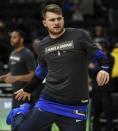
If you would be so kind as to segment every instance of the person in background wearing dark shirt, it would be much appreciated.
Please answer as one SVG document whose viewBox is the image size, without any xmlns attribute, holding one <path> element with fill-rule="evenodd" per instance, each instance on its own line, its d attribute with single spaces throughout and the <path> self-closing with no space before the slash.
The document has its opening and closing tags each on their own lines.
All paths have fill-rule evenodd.
<svg viewBox="0 0 118 131">
<path fill-rule="evenodd" d="M 46 82 L 45 87 L 42 92 L 39 99 L 33 108 L 29 112 L 29 108 L 25 108 L 25 106 L 20 107 L 22 108 L 13 109 L 9 114 L 7 118 L 8 123 L 14 126 L 14 131 L 33 131 L 42 130 L 48 126 L 49 126 L 54 122 L 58 123 L 61 131 L 86 131 L 87 107 L 89 101 L 88 80 L 88 57 L 90 56 L 100 63 L 100 69 L 97 74 L 96 79 L 99 86 L 103 86 L 103 85 L 108 83 L 109 79 L 109 73 L 105 70 L 109 67 L 107 67 L 107 59 L 104 53 L 95 45 L 90 36 L 89 33 L 84 30 L 80 29 L 70 28 L 64 28 L 64 20 L 62 10 L 58 5 L 54 4 L 49 4 L 43 8 L 42 12 L 43 18 L 43 22 L 44 26 L 48 29 L 49 35 L 47 36 L 41 41 L 40 46 L 38 62 L 39 64 L 39 75 L 34 75 L 32 81 L 28 86 L 23 88 L 16 92 L 16 99 L 21 100 L 21 99 L 30 98 L 31 93 L 35 88 L 34 84 L 41 82 L 46 76 Z"/>
<path fill-rule="evenodd" d="M 32 51 L 35 57 L 36 60 L 38 56 L 38 51 L 40 47 L 40 41 L 42 41 L 38 38 L 34 38 L 32 42 Z"/>
<path fill-rule="evenodd" d="M 11 53 L 9 57 L 9 73 L 4 75 L 0 76 L 0 81 L 3 81 L 7 83 L 11 83 L 13 87 L 13 92 L 15 92 L 21 88 L 21 87 L 25 87 L 31 80 L 34 74 L 35 65 L 35 61 L 34 56 L 30 50 L 26 48 L 25 49 L 24 42 L 24 36 L 25 38 L 24 32 L 23 32 L 20 30 L 14 30 L 12 33 L 11 31 L 10 40 L 11 45 L 14 49 Z M 22 103 L 22 101 L 17 101 L 19 100 L 14 99 L 14 95 L 13 98 L 13 108 L 19 107 Z"/>
</svg>

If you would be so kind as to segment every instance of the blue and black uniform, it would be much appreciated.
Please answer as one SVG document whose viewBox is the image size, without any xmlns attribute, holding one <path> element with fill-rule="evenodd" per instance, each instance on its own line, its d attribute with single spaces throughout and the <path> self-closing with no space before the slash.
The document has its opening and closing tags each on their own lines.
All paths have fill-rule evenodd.
<svg viewBox="0 0 118 131">
<path fill-rule="evenodd" d="M 62 131 L 79 131 L 77 130 L 85 131 L 86 127 L 86 118 L 87 106 L 89 101 L 88 80 L 88 62 L 90 57 L 101 64 L 99 70 L 103 69 L 107 69 L 106 57 L 103 52 L 98 49 L 87 32 L 83 30 L 71 28 L 65 29 L 65 33 L 58 38 L 54 39 L 48 36 L 43 39 L 40 44 L 39 56 L 38 61 L 40 66 L 38 74 L 36 74 L 33 80 L 35 84 L 36 83 L 41 82 L 46 75 L 46 82 L 45 87 L 42 92 L 38 102 L 35 105 L 31 115 L 28 116 L 17 129 L 16 131 L 27 131 L 42 130 L 46 125 L 49 126 L 53 122 L 57 122 L 61 130 Z M 30 92 L 36 87 L 32 85 L 24 88 L 25 91 Z"/>
</svg>

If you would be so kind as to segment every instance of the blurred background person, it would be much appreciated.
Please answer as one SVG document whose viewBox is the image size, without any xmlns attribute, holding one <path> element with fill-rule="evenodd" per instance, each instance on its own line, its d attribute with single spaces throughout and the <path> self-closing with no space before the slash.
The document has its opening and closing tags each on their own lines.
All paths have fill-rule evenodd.
<svg viewBox="0 0 118 131">
<path fill-rule="evenodd" d="M 40 47 L 40 39 L 38 38 L 34 38 L 32 42 L 32 51 L 35 57 L 36 60 L 38 55 L 38 50 Z"/>
<path fill-rule="evenodd" d="M 15 31 L 11 32 L 10 37 L 10 41 L 11 45 L 14 49 L 11 53 L 9 57 L 9 73 L 4 75 L 0 76 L 0 81 L 1 81 L 12 84 L 13 88 L 13 92 L 17 91 L 18 90 L 23 87 L 25 87 L 32 78 L 34 74 L 35 64 L 35 60 L 34 56 L 30 50 L 26 48 L 25 47 L 24 43 L 25 35 L 24 37 L 24 32 L 23 32 L 19 30 L 13 30 Z M 13 108 L 19 107 L 22 102 L 15 99 L 13 94 Z"/>
<path fill-rule="evenodd" d="M 106 46 L 104 47 L 107 48 L 109 51 L 111 46 L 110 45 L 110 44 L 108 35 L 106 30 L 104 26 L 100 24 L 97 24 L 94 28 L 93 38 L 96 43 L 101 43 L 105 44 L 102 46 Z"/>
</svg>

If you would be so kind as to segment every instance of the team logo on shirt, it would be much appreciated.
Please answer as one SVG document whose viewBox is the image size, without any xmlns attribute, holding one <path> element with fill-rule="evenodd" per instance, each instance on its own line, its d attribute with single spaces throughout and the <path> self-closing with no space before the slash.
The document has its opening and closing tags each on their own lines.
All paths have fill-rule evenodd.
<svg viewBox="0 0 118 131">
<path fill-rule="evenodd" d="M 59 53 L 59 51 L 63 50 L 61 51 L 70 49 L 74 48 L 74 44 L 73 40 L 70 41 L 66 41 L 61 43 L 55 44 L 51 46 L 47 46 L 49 47 L 45 48 L 45 52 L 46 54 L 57 51 L 59 56 L 60 51 Z"/>
<path fill-rule="evenodd" d="M 10 56 L 10 60 L 12 65 L 13 65 L 20 61 L 20 57 L 12 56 Z"/>
<path fill-rule="evenodd" d="M 10 56 L 10 60 L 20 61 L 20 57 L 12 56 Z"/>
</svg>

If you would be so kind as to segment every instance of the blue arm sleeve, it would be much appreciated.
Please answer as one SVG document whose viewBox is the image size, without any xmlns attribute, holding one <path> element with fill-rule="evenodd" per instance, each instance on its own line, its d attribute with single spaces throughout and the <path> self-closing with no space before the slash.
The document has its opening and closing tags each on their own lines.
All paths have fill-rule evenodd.
<svg viewBox="0 0 118 131">
<path fill-rule="evenodd" d="M 102 50 L 98 50 L 98 52 L 97 50 L 94 56 L 92 56 L 92 58 L 93 62 L 98 64 L 99 66 L 100 64 L 100 69 L 107 71 L 109 70 L 108 59 L 106 55 Z"/>
<path fill-rule="evenodd" d="M 35 70 L 35 74 L 38 78 L 42 80 L 46 77 L 47 73 L 47 67 L 43 65 L 38 65 Z"/>
<path fill-rule="evenodd" d="M 35 68 L 35 72 L 34 76 L 31 81 L 28 85 L 29 86 L 26 86 L 22 89 L 25 91 L 30 93 L 34 90 L 35 90 L 38 85 L 40 85 L 46 76 L 47 74 L 47 67 L 43 65 L 38 65 L 36 69 Z"/>
</svg>

